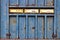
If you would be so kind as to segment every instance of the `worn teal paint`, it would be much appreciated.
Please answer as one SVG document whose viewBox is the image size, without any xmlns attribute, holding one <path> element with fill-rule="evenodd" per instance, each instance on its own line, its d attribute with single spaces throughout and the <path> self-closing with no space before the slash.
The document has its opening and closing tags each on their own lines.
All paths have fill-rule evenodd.
<svg viewBox="0 0 60 40">
<path fill-rule="evenodd" d="M 52 38 L 53 31 L 54 27 L 54 18 L 52 17 L 47 17 L 47 24 L 46 22 L 47 26 L 47 29 L 46 27 L 47 32 L 46 35 L 47 33 L 47 38 Z"/>
<path fill-rule="evenodd" d="M 54 13 L 54 35 L 58 34 L 57 33 L 57 24 L 56 26 L 57 22 L 56 19 L 57 21 L 57 15 L 56 17 L 57 11 L 57 0 L 54 0 L 54 10 L 55 8 Z"/>
<path fill-rule="evenodd" d="M 1 30 L 1 0 L 0 1 L 0 32 Z M 0 34 L 1 35 L 1 32 Z M 0 37 L 1 39 L 1 36 Z"/>
<path fill-rule="evenodd" d="M 31 6 L 35 6 L 36 4 L 35 5 L 36 1 L 37 0 L 29 0 L 29 5 Z"/>
<path fill-rule="evenodd" d="M 47 38 L 47 28 L 46 30 L 47 26 L 47 17 L 46 16 L 48 15 L 45 15 L 45 20 L 44 18 L 45 22 L 44 21 L 45 25 L 45 28 L 44 33 L 44 37 Z"/>
<path fill-rule="evenodd" d="M 26 34 L 26 17 L 19 17 L 19 38 L 25 38 Z"/>
<path fill-rule="evenodd" d="M 28 15 L 26 15 L 26 34 L 25 38 L 29 38 L 29 32 L 28 21 Z"/>
<path fill-rule="evenodd" d="M 37 0 L 37 5 L 40 6 L 44 6 L 44 0 Z"/>
<path fill-rule="evenodd" d="M 36 2 L 34 2 L 34 0 L 29 0 L 29 2 L 27 0 L 24 0 L 22 1 L 20 0 L 18 1 L 18 0 L 1 0 L 1 32 L 0 33 L 1 33 L 1 38 L 6 38 L 7 36 L 6 35 L 7 33 L 9 33 L 9 13 L 8 13 L 9 11 L 8 10 L 9 7 L 8 7 L 10 2 L 10 5 L 12 7 L 12 5 L 14 5 L 14 8 L 16 6 L 18 7 L 17 5 L 19 5 L 19 6 L 24 6 L 27 5 L 28 3 L 29 5 L 36 4 L 37 5 L 37 7 L 43 6 L 44 7 L 43 5 L 46 5 L 47 4 L 47 2 L 50 2 L 51 0 L 44 1 L 44 0 L 37 0 L 37 1 L 35 0 Z M 40 16 L 43 15 L 45 18 L 44 18 L 44 27 L 45 27 L 45 30 L 44 30 L 44 38 L 52 38 L 52 36 L 51 36 L 54 30 L 54 35 L 56 35 L 57 34 L 57 38 L 60 38 L 60 31 L 59 30 L 60 30 L 60 23 L 59 22 L 60 21 L 60 4 L 59 3 L 60 3 L 60 0 L 54 0 L 54 4 L 56 4 L 54 5 L 54 10 L 55 12 L 54 12 L 54 15 L 52 14 L 51 15 L 49 14 L 49 15 L 46 14 L 29 14 L 29 15 L 32 15 L 32 16 L 34 15 L 35 16 L 35 15 L 39 15 Z M 16 32 L 14 32 L 14 34 L 13 33 L 12 31 L 13 31 L 13 26 L 12 26 L 13 24 L 10 25 L 10 32 L 11 32 L 11 35 L 10 38 L 16 38 L 19 37 L 17 35 L 19 35 L 19 33 L 18 32 L 21 32 L 19 31 L 20 29 L 18 31 L 19 25 L 18 25 L 19 23 L 18 24 L 19 20 L 18 20 L 19 17 L 18 16 L 14 17 L 14 14 L 13 17 L 11 17 L 11 18 L 16 20 Z M 34 30 L 36 32 L 30 34 L 33 34 L 31 36 L 34 38 L 35 35 L 35 38 L 38 38 L 38 36 L 40 35 L 41 36 L 38 31 L 39 31 L 37 27 L 39 26 L 39 27 L 42 25 L 39 26 L 39 24 L 38 24 L 39 23 L 37 19 L 39 18 L 36 16 L 36 20 L 35 17 L 31 17 L 31 19 L 33 19 L 34 18 L 34 20 L 35 22 L 33 22 L 33 25 L 35 26 L 36 29 Z M 28 23 L 30 21 L 28 16 L 28 14 L 19 14 L 19 16 L 24 15 L 26 16 L 26 23 L 25 23 L 25 26 L 26 26 L 26 33 L 25 36 L 26 38 L 32 38 L 29 36 L 29 31 L 32 31 L 29 29 L 29 24 Z M 47 16 L 51 16 L 52 15 L 52 16 L 54 16 L 54 20 L 52 20 L 53 18 L 50 19 L 50 18 L 47 18 Z M 54 23 L 50 23 L 49 25 L 47 25 L 50 22 L 49 19 L 52 20 L 52 22 L 54 21 Z M 54 28 L 49 31 L 48 31 L 48 27 Z M 41 22 L 43 20 L 43 18 L 41 18 Z M 21 38 L 25 38 L 21 36 Z M 17 34 L 14 36 L 14 34 Z M 48 35 L 48 34 L 51 34 L 51 35 Z M 39 38 L 42 38 L 42 37 L 39 37 Z M 34 8 L 35 6 L 33 6 Z M 54 24 L 54 26 L 52 24 Z M 41 29 L 40 30 L 42 32 Z M 51 26 L 48 26 L 51 25 Z M 39 34 L 39 35 L 36 34 Z M 30 2 L 32 2 L 30 3 Z M 30 24 L 30 25 L 32 25 Z M 50 32 L 51 31 L 51 33 Z M 31 6 L 32 7 L 32 6 Z M 21 20 L 21 19 L 20 19 Z M 33 20 L 32 20 L 33 21 Z M 48 21 L 48 22 L 47 21 Z M 38 23 L 37 22 L 38 22 Z M 12 29 L 12 30 L 11 30 Z M 49 37 L 50 36 L 50 37 Z"/>
<path fill-rule="evenodd" d="M 29 24 L 29 38 L 34 38 L 34 33 L 35 35 L 34 31 L 35 33 L 35 17 L 30 17 L 28 18 Z"/>
<path fill-rule="evenodd" d="M 38 37 L 39 38 L 43 38 L 44 36 L 44 17 L 38 17 L 38 35 L 37 33 Z"/>
<path fill-rule="evenodd" d="M 9 0 L 9 4 L 12 5 L 16 5 L 17 7 L 18 3 L 18 0 Z"/>
<path fill-rule="evenodd" d="M 58 15 L 57 16 L 57 29 L 56 27 L 57 31 L 57 38 L 60 38 L 60 14 Z"/>
<path fill-rule="evenodd" d="M 6 31 L 7 23 L 8 18 L 7 20 L 8 12 L 8 0 L 1 0 L 1 19 L 2 17 L 1 22 L 1 38 L 6 38 L 6 33 L 7 29 Z"/>
<path fill-rule="evenodd" d="M 10 17 L 10 28 L 9 26 L 10 30 L 10 34 L 11 34 L 10 38 L 18 38 L 18 31 L 17 24 L 17 20 L 15 19 L 18 19 L 14 16 L 12 17 Z"/>
<path fill-rule="evenodd" d="M 35 38 L 38 38 L 38 29 L 37 25 L 38 23 L 37 18 L 38 20 L 37 15 L 35 15 Z"/>
<path fill-rule="evenodd" d="M 26 6 L 26 0 L 20 1 L 22 0 L 19 0 L 19 6 L 24 6 L 22 7 Z"/>
</svg>

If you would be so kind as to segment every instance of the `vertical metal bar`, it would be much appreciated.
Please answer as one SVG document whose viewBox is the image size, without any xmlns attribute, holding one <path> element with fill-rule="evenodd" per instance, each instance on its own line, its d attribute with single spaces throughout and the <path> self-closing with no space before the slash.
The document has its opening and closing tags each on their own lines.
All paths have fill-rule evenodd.
<svg viewBox="0 0 60 40">
<path fill-rule="evenodd" d="M 10 17 L 8 18 L 8 21 L 9 21 L 9 25 L 8 25 L 8 33 L 10 34 Z M 9 36 L 9 39 L 10 39 L 10 36 Z M 10 15 L 9 15 L 10 16 Z"/>
<path fill-rule="evenodd" d="M 36 1 L 36 7 L 37 5 L 37 0 Z"/>
<path fill-rule="evenodd" d="M 19 1 L 17 0 L 17 5 L 19 5 Z"/>
<path fill-rule="evenodd" d="M 17 33 L 18 36 L 17 37 L 19 40 L 19 28 L 18 24 L 19 26 L 18 21 L 18 14 L 17 17 L 17 30 L 18 28 Z"/>
<path fill-rule="evenodd" d="M 45 5 L 46 0 L 44 0 L 44 7 Z"/>
<path fill-rule="evenodd" d="M 47 20 L 46 22 L 47 18 L 47 15 L 45 15 L 45 38 L 47 38 L 47 34 L 46 36 L 47 33 L 47 29 L 46 31 L 47 27 L 46 29 L 47 23 L 46 24 Z"/>
<path fill-rule="evenodd" d="M 20 0 L 18 0 L 18 4 L 20 7 Z"/>
<path fill-rule="evenodd" d="M 37 15 L 34 17 L 36 18 L 35 23 L 35 35 L 34 35 L 36 39 L 37 37 Z"/>
<path fill-rule="evenodd" d="M 1 0 L 0 1 L 0 33 L 1 31 Z M 1 37 L 1 32 L 0 34 L 0 39 Z"/>
<path fill-rule="evenodd" d="M 34 3 L 36 7 L 36 0 L 34 0 Z"/>
<path fill-rule="evenodd" d="M 29 30 L 28 25 L 28 16 L 26 14 L 26 38 L 28 38 L 28 30 L 29 32 L 28 28 Z"/>
<path fill-rule="evenodd" d="M 56 0 L 54 0 L 54 34 L 57 34 L 57 25 L 56 27 L 57 21 L 56 23 L 57 17 L 56 18 L 57 15 L 56 8 L 57 10 L 56 5 Z"/>
<path fill-rule="evenodd" d="M 9 28 L 10 30 L 9 23 L 9 6 L 8 8 L 9 4 L 9 0 L 8 0 L 7 7 L 7 19 L 6 17 L 7 21 L 7 29 L 8 27 L 7 31 L 6 29 L 7 33 L 11 33 L 10 32 Z M 8 38 L 10 38 L 9 36 Z"/>
</svg>

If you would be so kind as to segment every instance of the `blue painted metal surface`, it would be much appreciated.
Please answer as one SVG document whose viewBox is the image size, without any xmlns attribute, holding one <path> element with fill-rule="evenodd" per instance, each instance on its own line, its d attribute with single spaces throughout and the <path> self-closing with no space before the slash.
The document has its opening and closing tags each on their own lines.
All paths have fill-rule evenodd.
<svg viewBox="0 0 60 40">
<path fill-rule="evenodd" d="M 40 6 L 44 6 L 45 4 L 44 5 L 44 0 L 37 0 L 37 5 Z"/>
<path fill-rule="evenodd" d="M 18 0 L 11 0 L 13 1 L 9 0 L 11 6 L 12 4 L 13 6 L 16 5 L 17 7 L 18 3 Z"/>
<path fill-rule="evenodd" d="M 47 24 L 46 22 L 47 26 L 47 29 L 46 27 L 47 33 L 46 32 L 47 38 L 52 38 L 52 36 L 54 28 L 54 18 L 52 17 L 47 17 Z"/>
<path fill-rule="evenodd" d="M 31 6 L 35 6 L 36 4 L 36 0 L 29 0 L 29 5 Z"/>
<path fill-rule="evenodd" d="M 45 38 L 49 38 L 47 39 L 52 38 L 54 38 L 52 37 L 57 38 L 55 37 L 60 38 L 60 30 L 59 32 L 60 28 L 60 3 L 59 5 L 60 1 L 60 0 L 54 0 L 54 9 L 55 13 L 53 14 L 14 14 L 16 15 L 12 14 L 9 14 L 9 6 L 10 6 L 14 7 L 12 6 L 16 7 L 14 6 L 18 7 L 22 7 L 20 6 L 27 7 L 29 6 L 30 7 L 34 6 L 32 7 L 38 6 L 36 7 L 46 6 L 51 6 L 49 7 L 53 6 L 53 1 L 51 0 L 22 0 L 24 1 L 18 0 L 1 0 L 1 28 L 0 26 L 1 30 L 0 28 L 1 33 L 0 31 L 1 35 L 0 37 L 3 38 L 8 38 L 6 37 L 13 38 L 22 38 L 20 39 L 29 38 L 43 38 L 41 39 Z M 45 7 L 45 8 L 46 8 L 47 7 Z"/>
<path fill-rule="evenodd" d="M 28 23 L 29 27 L 28 25 L 29 29 L 29 38 L 34 38 L 35 36 L 35 32 L 34 34 L 35 30 L 35 18 L 33 17 L 28 17 L 29 25 Z"/>
<path fill-rule="evenodd" d="M 26 34 L 26 17 L 23 16 L 22 18 L 20 15 L 19 20 L 19 37 L 21 38 L 25 38 Z"/>
<path fill-rule="evenodd" d="M 38 31 L 37 29 L 38 33 L 38 38 L 43 38 L 44 36 L 44 27 L 45 29 L 44 24 L 44 17 L 38 17 L 37 21 L 38 19 Z"/>
<path fill-rule="evenodd" d="M 22 6 L 26 6 L 26 0 L 20 1 L 22 0 L 19 0 L 19 5 Z"/>
<path fill-rule="evenodd" d="M 45 5 L 48 6 L 53 6 L 54 4 L 53 5 L 54 0 L 45 0 Z"/>
<path fill-rule="evenodd" d="M 10 28 L 9 26 L 10 30 L 10 34 L 11 34 L 10 38 L 18 38 L 18 32 L 17 21 L 17 17 L 16 17 L 12 16 L 14 17 L 10 17 L 10 22 L 9 20 L 10 24 Z"/>
<path fill-rule="evenodd" d="M 60 30 L 59 32 L 60 28 L 60 4 L 59 6 L 60 0 L 56 1 L 57 2 L 59 3 L 56 3 L 56 28 L 57 38 L 60 38 Z"/>
<path fill-rule="evenodd" d="M 5 27 L 8 27 L 8 20 L 7 22 L 8 18 L 8 0 L 1 0 L 1 19 L 2 17 L 1 22 L 1 33 L 0 31 L 1 35 L 1 38 L 6 38 L 7 28 Z M 6 16 L 6 14 L 7 14 L 7 15 Z M 5 21 L 4 22 L 4 20 L 5 20 Z"/>
</svg>

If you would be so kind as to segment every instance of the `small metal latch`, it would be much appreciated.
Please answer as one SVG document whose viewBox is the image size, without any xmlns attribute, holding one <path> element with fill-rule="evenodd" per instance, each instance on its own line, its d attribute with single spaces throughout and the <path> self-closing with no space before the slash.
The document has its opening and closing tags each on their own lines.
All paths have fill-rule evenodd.
<svg viewBox="0 0 60 40">
<path fill-rule="evenodd" d="M 53 32 L 52 37 L 53 39 L 57 37 L 57 34 L 54 34 Z"/>
<path fill-rule="evenodd" d="M 35 4 L 32 4 L 32 6 L 35 6 Z"/>
<path fill-rule="evenodd" d="M 6 36 L 11 36 L 11 34 L 9 33 L 7 33 Z"/>
<path fill-rule="evenodd" d="M 26 29 L 26 27 L 23 28 Z"/>
<path fill-rule="evenodd" d="M 32 29 L 35 29 L 35 27 L 32 27 Z"/>
</svg>

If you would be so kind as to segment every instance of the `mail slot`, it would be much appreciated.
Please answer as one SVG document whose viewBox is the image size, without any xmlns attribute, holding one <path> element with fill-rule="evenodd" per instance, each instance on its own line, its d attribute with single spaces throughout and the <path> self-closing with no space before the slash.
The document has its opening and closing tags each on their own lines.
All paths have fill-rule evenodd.
<svg viewBox="0 0 60 40">
<path fill-rule="evenodd" d="M 39 13 L 39 10 L 37 9 L 26 9 L 25 8 L 24 13 Z"/>
<path fill-rule="evenodd" d="M 40 13 L 54 13 L 54 9 L 40 9 Z"/>
<path fill-rule="evenodd" d="M 9 9 L 9 12 L 12 13 L 23 13 L 23 9 Z"/>
</svg>

